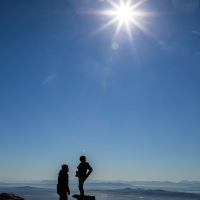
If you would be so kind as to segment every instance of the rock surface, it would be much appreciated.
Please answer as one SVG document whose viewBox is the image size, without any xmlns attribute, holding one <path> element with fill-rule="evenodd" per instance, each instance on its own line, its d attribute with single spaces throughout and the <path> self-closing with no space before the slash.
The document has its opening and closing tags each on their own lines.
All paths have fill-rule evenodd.
<svg viewBox="0 0 200 200">
<path fill-rule="evenodd" d="M 0 200 L 23 200 L 25 199 L 19 196 L 14 195 L 16 194 L 9 193 L 11 194 L 5 193 L 1 193 L 0 196 Z"/>
<path fill-rule="evenodd" d="M 95 200 L 95 196 L 84 196 L 84 200 Z M 76 195 L 71 196 L 79 200 L 82 200 L 82 197 L 79 195 L 78 195 L 74 194 Z"/>
</svg>

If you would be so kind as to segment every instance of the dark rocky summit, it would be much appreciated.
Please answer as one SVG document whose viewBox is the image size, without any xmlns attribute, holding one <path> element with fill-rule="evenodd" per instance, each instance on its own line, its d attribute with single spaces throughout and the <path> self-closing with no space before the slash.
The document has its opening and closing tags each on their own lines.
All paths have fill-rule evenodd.
<svg viewBox="0 0 200 200">
<path fill-rule="evenodd" d="M 6 193 L 1 193 L 0 196 L 0 200 L 23 200 L 25 199 L 19 196 L 17 196 L 11 193 L 10 194 Z"/>
<path fill-rule="evenodd" d="M 95 196 L 86 196 L 85 194 L 84 199 L 85 200 L 95 200 Z M 71 197 L 73 197 L 77 199 L 78 200 L 82 200 L 82 196 L 76 194 Z"/>
</svg>

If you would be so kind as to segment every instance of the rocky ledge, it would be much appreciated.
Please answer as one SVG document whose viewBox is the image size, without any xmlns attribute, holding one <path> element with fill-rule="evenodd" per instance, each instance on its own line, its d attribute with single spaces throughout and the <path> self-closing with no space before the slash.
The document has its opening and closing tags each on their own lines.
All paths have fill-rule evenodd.
<svg viewBox="0 0 200 200">
<path fill-rule="evenodd" d="M 1 193 L 0 196 L 0 200 L 23 200 L 25 199 L 19 196 L 15 196 L 17 195 L 10 193 L 12 194 L 5 193 Z"/>
</svg>

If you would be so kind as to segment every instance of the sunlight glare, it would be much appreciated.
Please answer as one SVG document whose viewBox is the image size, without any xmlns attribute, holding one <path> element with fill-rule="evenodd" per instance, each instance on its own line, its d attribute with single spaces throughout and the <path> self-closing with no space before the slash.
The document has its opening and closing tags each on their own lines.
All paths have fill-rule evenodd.
<svg viewBox="0 0 200 200">
<path fill-rule="evenodd" d="M 100 14 L 108 17 L 108 21 L 104 24 L 102 25 L 98 31 L 100 31 L 104 30 L 108 28 L 113 31 L 113 27 L 116 29 L 113 33 L 113 39 L 117 41 L 123 34 L 125 32 L 126 32 L 131 43 L 133 40 L 134 31 L 140 30 L 151 37 L 155 38 L 155 35 L 145 26 L 147 18 L 147 17 L 151 17 L 155 14 L 150 12 L 142 10 L 142 5 L 144 5 L 147 0 L 141 0 L 137 1 L 131 0 L 108 0 L 109 6 L 110 4 L 110 9 L 103 10 Z"/>
<path fill-rule="evenodd" d="M 116 12 L 116 16 L 119 21 L 123 22 L 127 22 L 133 18 L 134 16 L 132 15 L 134 15 L 133 11 L 129 5 L 127 4 L 122 4 L 121 6 L 117 7 Z"/>
<path fill-rule="evenodd" d="M 132 38 L 132 33 L 133 27 L 137 27 L 141 25 L 139 21 L 140 21 L 144 14 L 141 12 L 139 10 L 140 5 L 143 4 L 144 0 L 139 1 L 134 3 L 133 2 L 132 0 L 119 0 L 118 4 L 117 2 L 113 0 L 109 0 L 111 1 L 108 1 L 111 6 L 111 9 L 107 10 L 104 11 L 103 14 L 110 17 L 110 20 L 105 24 L 101 28 L 101 29 L 105 29 L 113 25 L 116 25 L 116 30 L 114 33 L 114 39 L 118 34 L 119 32 L 125 28 L 126 32 L 127 32 L 130 39 Z"/>
</svg>

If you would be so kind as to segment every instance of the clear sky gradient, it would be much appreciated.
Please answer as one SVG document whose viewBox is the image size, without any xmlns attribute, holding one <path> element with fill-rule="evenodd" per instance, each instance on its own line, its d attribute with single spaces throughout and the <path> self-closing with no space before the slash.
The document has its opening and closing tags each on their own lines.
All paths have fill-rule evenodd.
<svg viewBox="0 0 200 200">
<path fill-rule="evenodd" d="M 89 178 L 107 180 L 159 180 L 163 181 L 200 180 L 200 121 L 200 4 L 199 0 L 152 0 L 141 3 L 136 9 L 141 15 L 137 16 L 134 23 L 130 23 L 128 32 L 124 24 L 117 32 L 118 21 L 111 24 L 112 17 L 103 12 L 114 7 L 109 1 L 103 0 L 0 0 L 0 142 L 0 158 L 1 162 L 0 173 L 0 181 L 10 181 L 52 179 L 57 179 L 57 175 L 61 165 L 66 162 L 70 167 L 69 178 L 74 178 L 80 155 L 85 154 L 94 171 Z M 139 2 L 132 0 L 132 4 Z"/>
</svg>

